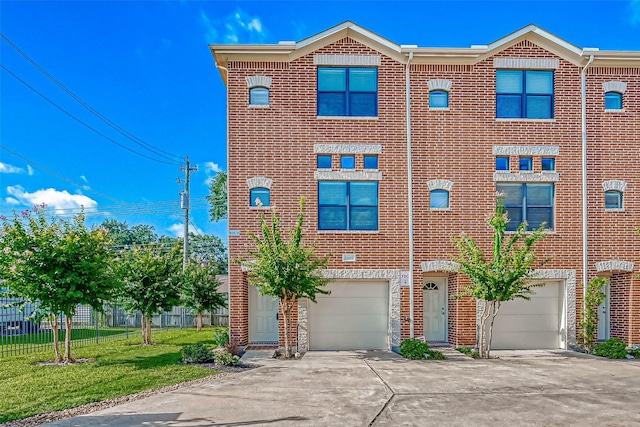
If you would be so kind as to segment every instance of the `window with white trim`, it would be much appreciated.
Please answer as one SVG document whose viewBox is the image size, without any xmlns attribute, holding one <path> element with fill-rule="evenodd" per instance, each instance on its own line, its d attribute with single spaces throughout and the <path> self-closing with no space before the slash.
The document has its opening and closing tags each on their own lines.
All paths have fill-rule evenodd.
<svg viewBox="0 0 640 427">
<path fill-rule="evenodd" d="M 550 183 L 497 183 L 497 189 L 498 193 L 504 195 L 505 205 L 509 219 L 507 227 L 507 231 L 515 231 L 521 223 L 526 222 L 528 231 L 538 228 L 545 222 L 547 229 L 554 229 L 554 184 Z"/>
</svg>

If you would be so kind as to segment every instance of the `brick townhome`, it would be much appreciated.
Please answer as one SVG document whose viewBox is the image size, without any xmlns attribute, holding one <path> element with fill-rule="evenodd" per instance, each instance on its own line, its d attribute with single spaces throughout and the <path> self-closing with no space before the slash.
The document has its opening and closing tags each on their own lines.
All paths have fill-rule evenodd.
<svg viewBox="0 0 640 427">
<path fill-rule="evenodd" d="M 598 338 L 619 337 L 629 343 L 640 344 L 640 279 L 635 278 L 640 260 L 640 236 L 634 231 L 640 224 L 640 52 L 605 51 L 577 47 L 531 24 L 491 44 L 464 48 L 431 48 L 395 44 L 348 21 L 307 39 L 270 45 L 211 45 L 214 58 L 228 91 L 229 258 L 243 257 L 252 245 L 246 231 L 258 231 L 259 213 L 275 206 L 285 225 L 293 225 L 300 197 L 307 196 L 306 239 L 316 242 L 319 254 L 331 253 L 329 270 L 331 295 L 319 298 L 317 304 L 301 300 L 294 315 L 298 326 L 294 342 L 302 349 L 397 349 L 401 340 L 414 335 L 453 345 L 475 345 L 476 335 L 476 305 L 473 300 L 452 298 L 468 282 L 449 259 L 455 251 L 450 238 L 465 232 L 490 249 L 491 230 L 486 221 L 495 207 L 496 191 L 505 193 L 513 229 L 524 219 L 533 227 L 546 220 L 550 233 L 540 246 L 543 255 L 554 259 L 535 273 L 545 284 L 532 300 L 505 303 L 497 319 L 493 348 L 566 348 L 575 343 L 583 293 L 583 276 L 609 275 L 608 299 L 601 309 Z M 282 343 L 282 325 L 278 328 L 277 304 L 257 293 L 238 264 L 230 263 L 230 325 L 232 338 L 244 345 Z"/>
</svg>

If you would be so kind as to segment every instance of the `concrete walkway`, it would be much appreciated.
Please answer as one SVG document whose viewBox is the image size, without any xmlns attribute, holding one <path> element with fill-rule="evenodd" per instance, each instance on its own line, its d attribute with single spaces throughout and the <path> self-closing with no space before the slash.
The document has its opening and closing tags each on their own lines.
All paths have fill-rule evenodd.
<svg viewBox="0 0 640 427">
<path fill-rule="evenodd" d="M 309 352 L 300 360 L 286 361 L 265 358 L 263 367 L 160 394 L 90 414 L 45 425 L 52 426 L 258 426 L 398 426 L 405 425 L 543 426 L 564 425 L 601 426 L 640 425 L 640 361 L 614 361 L 566 352 L 496 352 L 497 359 L 488 361 L 471 359 L 449 349 L 450 359 L 443 361 L 408 361 L 391 352 Z M 255 354 L 253 362 L 261 362 Z"/>
</svg>

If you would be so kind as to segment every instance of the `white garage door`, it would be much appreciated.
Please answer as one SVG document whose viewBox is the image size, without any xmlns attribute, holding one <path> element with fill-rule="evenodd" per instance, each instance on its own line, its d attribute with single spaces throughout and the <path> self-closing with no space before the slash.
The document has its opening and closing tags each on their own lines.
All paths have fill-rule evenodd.
<svg viewBox="0 0 640 427">
<path fill-rule="evenodd" d="M 317 303 L 309 302 L 308 314 L 309 336 L 309 350 L 389 350 L 389 287 L 387 282 L 338 282 L 327 285 L 326 289 L 331 291 L 331 295 L 317 295 Z"/>
<path fill-rule="evenodd" d="M 503 303 L 495 320 L 492 344 L 492 349 L 558 349 L 563 345 L 560 337 L 565 309 L 564 310 L 563 284 L 556 282 L 551 282 L 542 287 L 534 288 L 535 293 L 529 301 L 520 299 Z"/>
</svg>

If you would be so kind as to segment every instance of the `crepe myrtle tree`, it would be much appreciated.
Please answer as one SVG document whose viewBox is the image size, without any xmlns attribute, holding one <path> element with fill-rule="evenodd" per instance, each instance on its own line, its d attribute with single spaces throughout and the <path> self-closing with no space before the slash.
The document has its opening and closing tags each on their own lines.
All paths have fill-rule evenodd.
<svg viewBox="0 0 640 427">
<path fill-rule="evenodd" d="M 95 311 L 102 312 L 104 304 L 113 300 L 119 284 L 114 278 L 111 267 L 115 254 L 109 249 L 111 242 L 108 232 L 103 227 L 86 228 L 84 224 L 85 217 L 82 212 L 69 220 L 61 219 L 48 219 L 44 204 L 15 215 L 11 221 L 3 216 L 0 232 L 0 280 L 11 296 L 20 300 L 23 310 L 28 304 L 36 309 L 34 316 L 37 320 L 47 317 L 53 332 L 53 344 L 56 362 L 71 363 L 75 361 L 71 353 L 71 339 L 72 319 L 79 305 L 90 305 Z M 58 313 L 64 314 L 65 330 L 64 357 L 60 354 Z"/>
<path fill-rule="evenodd" d="M 291 357 L 290 328 L 290 316 L 297 301 L 304 297 L 315 303 L 317 294 L 329 294 L 330 292 L 322 288 L 330 281 L 321 275 L 321 270 L 328 266 L 329 255 L 322 257 L 316 257 L 314 245 L 306 246 L 303 242 L 303 215 L 306 200 L 303 196 L 300 201 L 300 207 L 295 226 L 283 236 L 281 229 L 281 219 L 272 208 L 270 222 L 261 212 L 260 221 L 260 235 L 247 233 L 255 244 L 255 250 L 248 250 L 249 260 L 236 260 L 249 270 L 249 283 L 258 288 L 260 295 L 268 295 L 278 300 L 280 312 L 282 316 L 284 327 L 284 357 Z"/>
<path fill-rule="evenodd" d="M 210 221 L 217 222 L 227 218 L 227 194 L 228 190 L 227 177 L 227 173 L 223 171 L 219 171 L 211 181 L 209 188 L 210 194 L 206 197 L 211 206 L 209 210 Z"/>
<path fill-rule="evenodd" d="M 152 345 L 152 321 L 153 315 L 165 311 L 171 310 L 173 306 L 179 305 L 181 297 L 180 282 L 180 274 L 182 266 L 182 250 L 180 244 L 169 246 L 158 243 L 141 246 L 134 245 L 131 249 L 121 250 L 117 262 L 118 276 L 122 284 L 119 303 L 128 312 L 140 311 L 142 315 L 142 344 L 147 345 Z"/>
<path fill-rule="evenodd" d="M 516 230 L 505 239 L 505 232 L 509 220 L 504 203 L 504 194 L 498 194 L 496 210 L 488 222 L 493 229 L 493 249 L 489 260 L 483 251 L 473 239 L 464 235 L 452 239 L 460 254 L 451 259 L 460 264 L 459 272 L 468 276 L 472 284 L 455 297 L 470 296 L 480 301 L 482 310 L 477 320 L 479 337 L 478 348 L 481 357 L 490 358 L 490 353 L 494 322 L 502 303 L 518 298 L 529 300 L 535 287 L 544 286 L 532 280 L 530 276 L 537 261 L 537 256 L 534 248 L 534 244 L 545 237 L 545 224 L 531 231 L 527 231 L 527 223 L 521 223 Z M 543 266 L 549 259 L 537 263 Z"/>
<path fill-rule="evenodd" d="M 207 311 L 211 312 L 220 307 L 227 307 L 227 302 L 225 296 L 217 291 L 221 283 L 216 279 L 217 267 L 191 260 L 186 266 L 180 278 L 182 293 L 182 305 L 189 309 L 196 314 L 196 326 L 198 332 L 202 330 L 202 323 L 203 312 Z"/>
</svg>

